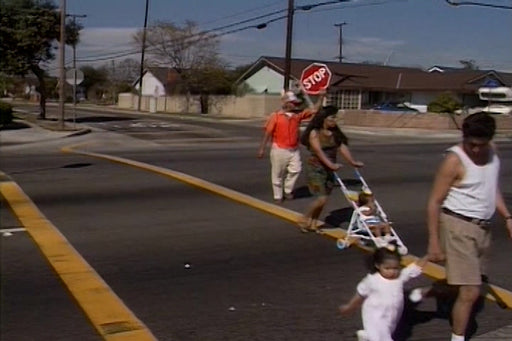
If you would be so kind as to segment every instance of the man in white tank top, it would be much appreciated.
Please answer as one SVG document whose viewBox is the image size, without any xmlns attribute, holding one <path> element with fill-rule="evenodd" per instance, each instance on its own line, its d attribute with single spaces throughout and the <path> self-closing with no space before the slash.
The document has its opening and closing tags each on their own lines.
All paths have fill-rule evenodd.
<svg viewBox="0 0 512 341">
<path fill-rule="evenodd" d="M 510 236 L 512 239 L 512 216 L 505 203 L 498 184 L 500 163 L 492 141 L 496 127 L 495 120 L 488 113 L 480 112 L 466 117 L 462 127 L 463 139 L 461 143 L 449 149 L 437 172 L 428 203 L 428 222 L 429 240 L 427 253 L 431 262 L 446 261 L 446 274 L 448 284 L 459 287 L 458 295 L 452 310 L 452 341 L 464 341 L 467 327 L 473 306 L 479 296 L 482 278 L 485 274 L 485 265 L 491 238 L 489 220 L 497 210 L 504 218 Z"/>
</svg>

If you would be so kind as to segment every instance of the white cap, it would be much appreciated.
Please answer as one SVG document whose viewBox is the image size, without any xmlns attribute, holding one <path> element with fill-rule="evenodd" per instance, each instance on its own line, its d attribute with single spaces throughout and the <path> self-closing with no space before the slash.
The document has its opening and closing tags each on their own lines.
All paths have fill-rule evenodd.
<svg viewBox="0 0 512 341">
<path fill-rule="evenodd" d="M 301 102 L 299 98 L 295 95 L 295 93 L 291 91 L 288 91 L 283 94 L 282 99 L 283 103 L 292 102 Z"/>
</svg>

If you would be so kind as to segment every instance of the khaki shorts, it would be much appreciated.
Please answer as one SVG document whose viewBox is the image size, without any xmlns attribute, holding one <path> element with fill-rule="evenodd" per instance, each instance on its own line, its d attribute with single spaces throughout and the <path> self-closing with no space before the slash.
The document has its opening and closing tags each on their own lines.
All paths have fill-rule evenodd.
<svg viewBox="0 0 512 341">
<path fill-rule="evenodd" d="M 446 275 L 448 284 L 455 285 L 481 285 L 482 281 L 481 276 L 486 274 L 485 269 L 488 257 L 491 239 L 491 235 L 489 226 L 483 227 L 443 213 L 440 213 L 440 232 L 441 246 L 446 256 Z"/>
</svg>

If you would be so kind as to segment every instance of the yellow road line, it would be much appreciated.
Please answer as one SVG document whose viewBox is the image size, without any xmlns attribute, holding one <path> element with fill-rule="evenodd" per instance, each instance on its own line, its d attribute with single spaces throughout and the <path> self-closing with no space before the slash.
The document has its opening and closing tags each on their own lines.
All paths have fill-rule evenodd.
<svg viewBox="0 0 512 341">
<path fill-rule="evenodd" d="M 234 201 L 260 210 L 296 224 L 300 220 L 301 214 L 291 210 L 257 199 L 250 196 L 204 180 L 179 172 L 141 162 L 105 154 L 75 150 L 78 145 L 62 148 L 61 152 L 72 153 L 103 159 L 160 174 L 213 193 L 219 195 L 223 196 Z M 429 262 L 424 268 L 425 275 L 436 280 L 440 280 L 445 278 L 445 270 L 442 266 Z M 498 300 L 506 304 L 508 308 L 512 308 L 512 292 L 490 284 L 490 287 L 498 297 Z M 336 240 L 344 238 L 347 235 L 345 230 L 340 228 L 327 230 L 322 235 Z M 418 258 L 409 254 L 402 259 L 405 266 Z M 365 251 L 370 251 L 371 249 L 356 243 L 357 247 Z M 497 302 L 496 297 L 490 294 L 486 294 L 486 298 Z"/>
<path fill-rule="evenodd" d="M 43 254 L 85 313 L 99 333 L 107 341 L 150 341 L 156 339 L 143 323 L 133 314 L 87 262 L 81 256 L 51 222 L 45 217 L 16 183 L 12 181 L 1 181 L 0 186 L 0 192 L 17 218 L 38 246 Z"/>
</svg>

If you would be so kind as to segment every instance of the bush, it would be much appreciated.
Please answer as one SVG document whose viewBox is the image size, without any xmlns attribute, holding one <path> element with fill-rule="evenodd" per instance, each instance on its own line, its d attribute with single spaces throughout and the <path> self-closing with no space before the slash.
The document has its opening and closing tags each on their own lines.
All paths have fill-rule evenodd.
<svg viewBox="0 0 512 341">
<path fill-rule="evenodd" d="M 13 111 L 12 107 L 13 106 L 8 103 L 2 102 L 0 100 L 0 123 L 1 125 L 5 125 L 11 123 L 13 119 Z"/>
<path fill-rule="evenodd" d="M 456 113 L 454 112 L 463 106 L 449 93 L 443 93 L 428 105 L 428 112 L 441 113 Z"/>
</svg>

